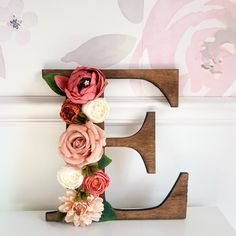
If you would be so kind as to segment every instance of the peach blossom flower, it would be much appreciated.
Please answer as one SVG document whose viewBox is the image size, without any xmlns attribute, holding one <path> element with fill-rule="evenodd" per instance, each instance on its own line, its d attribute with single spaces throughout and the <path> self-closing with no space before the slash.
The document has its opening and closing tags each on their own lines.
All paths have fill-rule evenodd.
<svg viewBox="0 0 236 236">
<path fill-rule="evenodd" d="M 77 67 L 72 73 L 70 77 L 70 78 L 64 76 L 60 76 L 60 75 L 55 76 L 55 81 L 57 85 L 61 90 L 65 92 L 67 96 L 73 103 L 80 104 L 84 104 L 95 99 L 96 98 L 100 97 L 103 93 L 105 88 L 105 75 L 99 70 L 94 68 L 84 67 Z"/>
<path fill-rule="evenodd" d="M 101 159 L 103 152 L 103 148 L 106 144 L 105 135 L 105 131 L 90 121 L 84 124 L 71 124 L 68 128 L 62 135 L 59 141 L 59 152 L 66 163 L 71 165 L 79 167 L 77 168 L 82 168 L 86 165 L 93 163 L 95 163 Z"/>
<path fill-rule="evenodd" d="M 73 190 L 66 190 L 66 196 L 60 197 L 59 200 L 62 204 L 58 208 L 60 212 L 67 213 L 65 219 L 67 223 L 73 222 L 75 226 L 84 226 L 88 225 L 92 223 L 92 221 L 99 221 L 100 218 L 104 209 L 103 200 L 102 198 L 93 196 L 91 195 L 87 197 L 87 201 L 76 201 L 76 196 L 77 192 Z"/>
</svg>

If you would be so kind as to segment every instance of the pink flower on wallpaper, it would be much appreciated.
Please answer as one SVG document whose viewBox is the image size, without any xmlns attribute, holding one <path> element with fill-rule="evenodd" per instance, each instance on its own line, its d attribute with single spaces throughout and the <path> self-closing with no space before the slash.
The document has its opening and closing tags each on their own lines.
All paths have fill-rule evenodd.
<svg viewBox="0 0 236 236">
<path fill-rule="evenodd" d="M 0 7 L 0 41 L 4 42 L 5 41 L 10 40 L 13 36 L 17 42 L 21 44 L 23 44 L 27 43 L 30 39 L 30 28 L 37 24 L 37 17 L 35 13 L 31 12 L 23 12 L 24 4 L 25 3 L 21 0 L 10 0 L 7 6 L 5 7 Z"/>
<path fill-rule="evenodd" d="M 150 13 L 143 31 L 142 37 L 135 50 L 131 62 L 132 66 L 139 67 L 142 62 L 142 59 L 145 54 L 149 61 L 151 68 L 180 68 L 180 93 L 183 95 L 192 95 L 197 96 L 201 95 L 210 96 L 234 96 L 236 91 L 236 69 L 234 65 L 236 64 L 236 4 L 229 0 L 205 0 L 199 1 L 181 0 L 177 1 L 171 0 L 159 0 L 155 4 Z M 131 82 L 134 90 L 143 95 L 142 83 L 138 82 Z"/>
<path fill-rule="evenodd" d="M 190 88 L 193 93 L 197 93 L 198 91 L 205 90 L 207 96 L 220 96 L 225 95 L 228 90 L 229 95 L 233 95 L 235 89 L 230 92 L 229 90 L 236 80 L 235 78 L 236 70 L 235 66 L 236 62 L 235 45 L 236 47 L 236 31 L 232 32 L 231 30 L 227 28 L 223 30 L 222 29 L 202 30 L 194 34 L 191 44 L 195 45 L 195 49 L 188 48 L 186 55 L 186 60 L 187 66 L 190 70 L 182 77 L 181 84 L 181 88 L 184 89 L 187 83 L 190 83 Z M 213 35 L 214 41 L 212 42 L 206 42 L 205 39 Z M 233 34 L 235 38 L 230 38 L 230 32 L 233 37 Z"/>
</svg>

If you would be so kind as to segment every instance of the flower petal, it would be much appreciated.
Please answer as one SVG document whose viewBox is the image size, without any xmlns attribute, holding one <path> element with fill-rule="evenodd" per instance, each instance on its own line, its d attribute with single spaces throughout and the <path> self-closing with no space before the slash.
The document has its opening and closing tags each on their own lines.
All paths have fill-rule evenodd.
<svg viewBox="0 0 236 236">
<path fill-rule="evenodd" d="M 0 21 L 2 21 L 7 22 L 10 18 L 11 15 L 9 9 L 4 7 L 0 7 Z"/>
<path fill-rule="evenodd" d="M 94 93 L 95 95 L 97 88 L 97 86 L 95 85 L 90 85 L 92 86 L 85 87 L 85 88 L 81 90 L 80 94 L 83 95 L 89 93 Z"/>
<path fill-rule="evenodd" d="M 23 26 L 27 28 L 31 27 L 37 24 L 38 19 L 36 14 L 32 12 L 27 12 L 23 14 L 22 21 Z"/>
<path fill-rule="evenodd" d="M 14 14 L 18 15 L 22 12 L 24 5 L 24 4 L 23 0 L 10 0 L 8 4 L 9 10 Z"/>
<path fill-rule="evenodd" d="M 6 72 L 5 63 L 4 56 L 3 55 L 1 45 L 0 47 L 0 76 L 1 78 L 5 78 L 6 76 Z"/>
<path fill-rule="evenodd" d="M 144 9 L 144 0 L 128 0 L 130 1 L 124 0 L 118 0 L 118 4 L 123 15 L 131 22 L 135 24 L 141 23 L 142 19 L 143 21 Z"/>
<path fill-rule="evenodd" d="M 64 76 L 56 75 L 54 78 L 57 85 L 62 91 L 65 91 L 65 89 L 67 86 L 68 80 L 69 78 Z"/>
<path fill-rule="evenodd" d="M 91 131 L 93 130 L 88 129 L 89 141 L 90 141 L 91 149 L 92 153 L 93 151 L 94 150 L 96 145 L 95 141 L 95 137 L 93 132 Z"/>
<path fill-rule="evenodd" d="M 84 94 L 81 98 L 84 100 L 89 101 L 93 100 L 95 97 L 95 93 L 91 92 L 93 93 L 88 93 Z"/>
<path fill-rule="evenodd" d="M 135 45 L 137 39 L 130 35 L 120 34 L 105 34 L 92 38 L 78 47 L 72 51 L 67 53 L 61 60 L 63 62 L 75 62 L 81 65 L 87 65 L 92 67 L 103 68 L 111 66 L 118 63 L 126 57 L 131 51 Z"/>
<path fill-rule="evenodd" d="M 74 215 L 71 215 L 67 214 L 65 218 L 65 221 L 68 223 L 73 222 L 74 219 Z"/>
<path fill-rule="evenodd" d="M 71 197 L 75 197 L 76 195 L 76 191 L 69 189 L 67 190 L 66 191 L 66 196 Z"/>
<path fill-rule="evenodd" d="M 60 205 L 58 208 L 59 211 L 62 212 L 66 212 L 65 209 L 65 205 L 63 204 L 64 205 Z"/>
<path fill-rule="evenodd" d="M 11 39 L 12 34 L 12 30 L 8 27 L 6 26 L 0 26 L 0 41 L 3 42 L 8 40 Z"/>
</svg>

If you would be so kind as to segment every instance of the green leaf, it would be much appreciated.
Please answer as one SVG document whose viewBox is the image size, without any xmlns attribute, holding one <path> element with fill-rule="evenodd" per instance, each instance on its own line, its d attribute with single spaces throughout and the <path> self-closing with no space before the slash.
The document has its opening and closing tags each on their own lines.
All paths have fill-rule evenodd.
<svg viewBox="0 0 236 236">
<path fill-rule="evenodd" d="M 80 201 L 87 201 L 87 196 L 88 198 L 89 194 L 84 188 L 81 188 L 80 191 L 79 189 L 75 199 L 79 202 Z"/>
<path fill-rule="evenodd" d="M 62 96 L 65 96 L 65 93 L 61 90 L 60 89 L 57 85 L 54 79 L 55 76 L 58 75 L 65 76 L 65 74 L 63 73 L 51 73 L 49 74 L 48 74 L 44 76 L 43 77 L 43 78 L 52 90 L 56 93 Z"/>
<path fill-rule="evenodd" d="M 75 124 L 85 124 L 88 120 L 87 116 L 83 113 L 81 111 L 74 121 Z"/>
<path fill-rule="evenodd" d="M 82 173 L 84 177 L 89 176 L 91 176 L 95 173 L 93 172 L 97 172 L 99 170 L 98 165 L 97 163 L 93 163 L 95 164 L 91 164 L 86 166 L 82 169 Z"/>
<path fill-rule="evenodd" d="M 110 204 L 111 203 L 108 203 L 105 199 L 104 202 L 104 210 L 101 217 L 99 221 L 100 222 L 115 220 L 117 219 L 117 217 L 115 211 Z"/>
<path fill-rule="evenodd" d="M 86 167 L 90 169 L 89 170 L 93 176 L 94 172 L 100 171 L 99 170 L 99 168 L 98 163 L 94 163 L 90 164 Z"/>
<path fill-rule="evenodd" d="M 107 166 L 112 162 L 112 160 L 104 154 L 103 154 L 102 158 L 98 161 L 98 167 L 101 169 L 103 169 Z"/>
</svg>

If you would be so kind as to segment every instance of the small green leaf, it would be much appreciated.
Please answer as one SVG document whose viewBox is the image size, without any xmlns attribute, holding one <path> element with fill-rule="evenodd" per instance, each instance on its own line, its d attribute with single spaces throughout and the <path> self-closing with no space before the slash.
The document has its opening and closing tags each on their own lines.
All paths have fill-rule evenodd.
<svg viewBox="0 0 236 236">
<path fill-rule="evenodd" d="M 92 176 L 93 174 L 90 168 L 87 166 L 86 169 L 86 176 Z"/>
<path fill-rule="evenodd" d="M 65 96 L 65 93 L 62 91 L 60 89 L 57 85 L 54 79 L 55 76 L 58 75 L 65 76 L 65 74 L 63 73 L 51 73 L 49 74 L 48 74 L 44 76 L 43 77 L 43 78 L 52 90 L 56 93 L 62 96 Z"/>
<path fill-rule="evenodd" d="M 88 193 L 86 192 L 82 193 L 81 192 L 81 197 L 82 201 L 87 201 L 88 195 Z"/>
<path fill-rule="evenodd" d="M 88 176 L 92 176 L 95 174 L 93 173 L 99 171 L 99 168 L 98 163 L 93 163 L 88 165 L 84 167 L 83 166 L 82 173 L 84 177 Z"/>
<path fill-rule="evenodd" d="M 101 169 L 103 169 L 107 166 L 112 162 L 112 160 L 104 154 L 103 154 L 102 158 L 98 161 L 98 167 Z"/>
<path fill-rule="evenodd" d="M 88 167 L 92 173 L 93 174 L 95 172 L 99 171 L 99 168 L 98 163 L 91 163 L 93 164 L 89 164 Z"/>
<path fill-rule="evenodd" d="M 117 217 L 115 211 L 110 204 L 111 203 L 108 203 L 105 199 L 104 201 L 104 212 L 103 210 L 102 215 L 99 221 L 100 222 L 115 220 L 117 219 Z"/>
<path fill-rule="evenodd" d="M 78 116 L 76 118 L 73 123 L 78 124 L 85 124 L 88 120 L 87 116 L 83 113 L 81 111 Z"/>
<path fill-rule="evenodd" d="M 82 188 L 78 190 L 75 200 L 79 202 L 80 201 L 86 201 L 88 196 L 89 196 L 89 193 L 83 188 Z"/>
<path fill-rule="evenodd" d="M 81 192 L 78 192 L 75 198 L 75 200 L 79 202 L 80 200 L 81 202 Z"/>
</svg>

